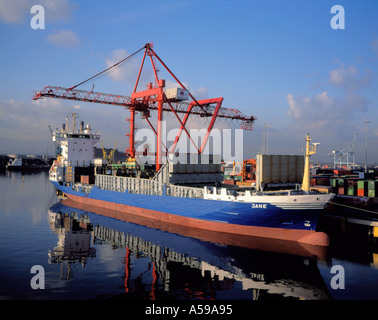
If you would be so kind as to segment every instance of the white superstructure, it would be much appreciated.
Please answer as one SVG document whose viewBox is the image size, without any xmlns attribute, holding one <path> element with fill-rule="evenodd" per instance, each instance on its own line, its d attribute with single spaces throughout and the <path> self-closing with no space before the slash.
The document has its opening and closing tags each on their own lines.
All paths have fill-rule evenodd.
<svg viewBox="0 0 378 320">
<path fill-rule="evenodd" d="M 80 129 L 76 130 L 75 125 L 75 118 L 76 114 L 72 114 L 73 118 L 73 125 L 70 131 L 68 128 L 68 116 L 66 120 L 66 125 L 64 125 L 60 131 L 57 130 L 52 133 L 52 141 L 56 142 L 60 147 L 61 153 L 54 162 L 50 170 L 50 180 L 58 181 L 62 181 L 64 177 L 64 167 L 89 167 L 94 164 L 93 162 L 95 158 L 94 151 L 95 146 L 100 140 L 100 135 L 97 133 L 92 133 L 88 123 L 84 129 L 84 122 L 81 121 Z"/>
<path fill-rule="evenodd" d="M 269 209 L 268 204 L 287 210 L 288 209 L 296 210 L 317 209 L 324 209 L 325 205 L 336 196 L 333 194 L 326 194 L 306 192 L 302 190 L 284 190 L 261 192 L 251 192 L 249 189 L 242 192 L 233 191 L 226 188 L 218 189 L 214 187 L 213 189 L 205 187 L 203 199 L 225 201 L 246 202 L 252 204 L 252 208 L 259 209 Z"/>
<path fill-rule="evenodd" d="M 64 162 L 64 166 L 86 167 L 91 165 L 93 161 L 94 157 L 94 148 L 95 144 L 99 142 L 100 138 L 98 134 L 91 134 L 88 126 L 83 132 L 77 133 L 71 133 L 53 132 L 53 141 L 55 141 L 61 146 L 62 152 L 61 154 Z"/>
</svg>

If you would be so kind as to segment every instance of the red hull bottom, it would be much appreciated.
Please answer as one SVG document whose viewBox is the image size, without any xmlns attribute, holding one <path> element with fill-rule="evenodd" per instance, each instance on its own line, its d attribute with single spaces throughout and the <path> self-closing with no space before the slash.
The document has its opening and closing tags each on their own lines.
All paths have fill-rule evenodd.
<svg viewBox="0 0 378 320">
<path fill-rule="evenodd" d="M 260 227 L 240 225 L 221 223 L 222 222 L 209 221 L 175 215 L 163 212 L 146 209 L 120 204 L 110 202 L 71 195 L 67 195 L 71 200 L 90 206 L 94 206 L 117 211 L 125 215 L 131 215 L 158 221 L 161 223 L 167 223 L 197 229 L 230 234 L 242 236 L 246 236 L 262 238 L 297 242 L 303 244 L 313 246 L 323 246 L 325 247 L 329 245 L 329 238 L 326 233 L 307 230 L 285 229 L 278 228 Z M 124 220 L 121 216 L 120 220 Z"/>
</svg>

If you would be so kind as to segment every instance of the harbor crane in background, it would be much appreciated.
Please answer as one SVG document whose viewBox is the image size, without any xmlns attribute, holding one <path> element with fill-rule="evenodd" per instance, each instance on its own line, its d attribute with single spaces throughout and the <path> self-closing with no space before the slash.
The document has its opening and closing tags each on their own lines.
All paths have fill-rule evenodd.
<svg viewBox="0 0 378 320">
<path fill-rule="evenodd" d="M 107 161 L 109 162 L 107 163 L 113 163 L 114 161 L 115 152 L 117 144 L 117 140 L 115 143 L 114 149 L 111 149 L 109 155 L 107 153 L 103 145 L 103 141 L 101 139 L 101 143 L 103 155 L 103 159 Z"/>
<path fill-rule="evenodd" d="M 53 86 L 46 86 L 42 90 L 34 92 L 33 100 L 41 99 L 45 97 L 87 102 L 92 102 L 124 107 L 130 111 L 130 118 L 126 120 L 130 121 L 129 148 L 126 152 L 131 158 L 135 158 L 135 113 L 139 112 L 152 129 L 156 136 L 156 171 L 159 171 L 162 164 L 163 148 L 168 152 L 174 152 L 183 130 L 187 135 L 191 143 L 195 146 L 196 151 L 201 154 L 205 147 L 212 129 L 217 118 L 223 118 L 241 121 L 241 128 L 245 130 L 253 130 L 253 124 L 256 119 L 254 116 L 247 116 L 237 109 L 225 108 L 222 107 L 223 97 L 208 99 L 198 100 L 192 95 L 155 52 L 151 43 L 147 43 L 145 46 L 112 66 L 70 88 L 65 88 Z M 130 96 L 126 96 L 96 92 L 92 91 L 78 90 L 77 87 L 97 77 L 114 68 L 143 50 L 144 52 L 134 89 Z M 188 119 L 190 115 L 197 115 L 211 118 L 206 134 L 200 147 L 193 141 L 186 126 Z M 172 112 L 177 119 L 180 125 L 180 129 L 170 150 L 162 143 L 162 121 L 164 112 Z M 164 79 L 159 79 L 156 61 L 158 61 L 173 78 L 179 87 L 177 95 L 173 97 L 169 97 L 165 89 L 166 83 Z M 146 59 L 150 59 L 154 75 L 154 83 L 148 83 L 147 89 L 142 91 L 137 91 L 141 75 Z M 157 124 L 155 128 L 149 119 L 153 110 L 157 110 Z M 188 94 L 192 101 L 188 103 L 180 95 L 184 95 Z M 186 115 L 182 119 L 178 116 L 179 113 Z"/>
<path fill-rule="evenodd" d="M 334 169 L 338 169 L 336 168 L 342 169 L 342 165 L 346 165 L 347 170 L 354 169 L 355 164 L 355 160 L 354 155 L 355 155 L 354 148 L 358 133 L 356 133 L 352 142 L 352 143 L 340 151 L 333 150 L 332 152 L 327 155 L 329 156 L 333 156 L 334 158 Z"/>
</svg>

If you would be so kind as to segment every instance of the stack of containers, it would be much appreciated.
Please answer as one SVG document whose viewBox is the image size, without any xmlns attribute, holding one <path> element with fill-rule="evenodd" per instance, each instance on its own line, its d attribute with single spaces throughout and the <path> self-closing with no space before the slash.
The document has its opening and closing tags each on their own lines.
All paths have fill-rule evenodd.
<svg viewBox="0 0 378 320">
<path fill-rule="evenodd" d="M 368 181 L 368 197 L 377 197 L 378 195 L 378 180 L 370 180 L 372 181 Z"/>
<path fill-rule="evenodd" d="M 347 195 L 354 196 L 356 195 L 357 191 L 357 182 L 359 182 L 355 179 L 349 179 L 351 180 L 347 180 Z"/>
<path fill-rule="evenodd" d="M 364 196 L 368 196 L 368 181 L 364 180 L 359 180 L 357 184 L 357 196 L 364 197 Z"/>
<path fill-rule="evenodd" d="M 337 181 L 338 187 L 338 192 L 336 192 L 340 195 L 344 195 L 345 193 L 345 189 L 344 182 L 345 182 L 343 178 L 339 178 Z"/>
</svg>

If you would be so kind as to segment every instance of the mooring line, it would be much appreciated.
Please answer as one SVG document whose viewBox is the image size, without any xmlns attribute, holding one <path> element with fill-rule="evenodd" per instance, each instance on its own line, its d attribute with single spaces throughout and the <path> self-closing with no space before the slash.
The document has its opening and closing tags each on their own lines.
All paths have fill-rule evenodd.
<svg viewBox="0 0 378 320">
<path fill-rule="evenodd" d="M 378 215 L 378 212 L 373 211 L 369 210 L 356 207 L 346 205 L 338 203 L 331 201 L 329 203 L 345 207 L 354 209 L 367 212 L 370 213 L 374 213 L 372 214 Z"/>
</svg>

